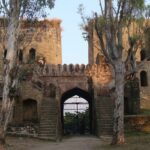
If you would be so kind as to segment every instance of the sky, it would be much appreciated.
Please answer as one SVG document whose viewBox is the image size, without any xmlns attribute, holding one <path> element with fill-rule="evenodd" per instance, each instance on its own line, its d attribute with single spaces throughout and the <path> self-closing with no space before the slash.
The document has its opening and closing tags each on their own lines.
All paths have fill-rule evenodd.
<svg viewBox="0 0 150 150">
<path fill-rule="evenodd" d="M 62 33 L 62 55 L 63 65 L 64 63 L 68 64 L 72 63 L 73 64 L 87 64 L 88 62 L 88 42 L 83 39 L 82 34 L 83 30 L 80 29 L 80 24 L 82 24 L 82 20 L 80 14 L 77 13 L 80 3 L 81 5 L 82 3 L 85 9 L 85 15 L 90 16 L 92 16 L 92 12 L 100 12 L 99 1 L 100 0 L 56 0 L 54 9 L 51 10 L 50 13 L 49 17 L 52 18 L 58 18 L 62 20 L 62 22 L 61 26 L 63 30 Z M 146 2 L 150 4 L 150 0 L 146 0 Z"/>
<path fill-rule="evenodd" d="M 87 41 L 84 40 L 82 36 L 82 30 L 80 29 L 80 25 L 82 22 L 82 20 L 80 14 L 77 13 L 79 5 L 79 4 L 83 4 L 85 9 L 85 14 L 88 16 L 92 16 L 92 12 L 99 11 L 99 0 L 56 0 L 54 9 L 51 10 L 50 13 L 49 17 L 52 18 L 58 18 L 62 20 L 61 26 L 63 30 L 62 33 L 62 54 L 63 64 L 71 64 L 69 63 L 76 64 L 87 64 L 88 62 L 88 45 Z"/>
</svg>

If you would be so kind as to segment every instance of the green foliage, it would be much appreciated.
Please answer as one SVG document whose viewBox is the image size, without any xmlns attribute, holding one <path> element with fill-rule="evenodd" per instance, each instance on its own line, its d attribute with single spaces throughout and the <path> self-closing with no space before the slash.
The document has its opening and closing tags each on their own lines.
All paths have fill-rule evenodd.
<svg viewBox="0 0 150 150">
<path fill-rule="evenodd" d="M 140 114 L 143 115 L 148 115 L 149 117 L 150 113 L 150 109 L 141 109 Z"/>
<path fill-rule="evenodd" d="M 144 9 L 145 5 L 145 4 L 144 0 L 130 0 L 128 1 L 131 6 L 135 8 L 133 9 Z"/>
<path fill-rule="evenodd" d="M 85 112 L 78 112 L 77 114 L 68 112 L 66 114 L 65 112 L 64 121 L 64 128 L 65 134 L 70 134 L 77 133 L 84 134 L 85 132 L 89 132 L 89 110 L 87 110 L 89 109 L 85 110 Z"/>
<path fill-rule="evenodd" d="M 18 12 L 16 13 L 19 14 L 19 17 L 25 17 L 27 19 L 33 19 L 37 18 L 46 17 L 47 11 L 46 13 L 47 9 L 47 8 L 52 9 L 54 7 L 55 1 L 56 0 L 19 0 L 17 1 L 18 5 L 14 6 L 13 5 L 13 1 L 11 0 L 4 0 L 0 2 L 0 7 L 1 9 L 0 14 L 7 14 L 9 18 L 10 16 L 11 18 L 12 12 L 13 7 L 17 7 L 15 8 Z"/>
<path fill-rule="evenodd" d="M 101 29 L 101 33 L 105 27 L 106 23 L 106 19 L 102 16 L 100 16 L 97 21 L 97 24 L 99 28 L 100 31 Z"/>
</svg>

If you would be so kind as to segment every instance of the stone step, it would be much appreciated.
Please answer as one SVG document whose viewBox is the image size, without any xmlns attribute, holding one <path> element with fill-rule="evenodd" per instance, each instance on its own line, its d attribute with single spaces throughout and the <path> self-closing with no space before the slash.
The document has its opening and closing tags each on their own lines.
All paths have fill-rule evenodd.
<svg viewBox="0 0 150 150">
<path fill-rule="evenodd" d="M 56 126 L 56 123 L 52 123 L 46 122 L 47 123 L 42 123 L 41 122 L 40 127 L 42 126 L 43 127 L 47 127 Z"/>
<path fill-rule="evenodd" d="M 56 141 L 56 137 L 53 135 L 47 135 L 49 136 L 45 135 L 39 135 L 39 139 L 45 140 L 49 140 Z"/>
<path fill-rule="evenodd" d="M 100 128 L 104 128 L 102 129 L 107 128 L 112 128 L 114 126 L 111 124 L 103 124 L 105 125 L 100 125 Z"/>
<path fill-rule="evenodd" d="M 49 129 L 57 127 L 55 126 L 57 125 L 48 125 L 50 126 L 44 125 L 40 125 L 39 128 L 42 129 Z"/>
<path fill-rule="evenodd" d="M 54 108 L 48 107 L 50 108 L 46 107 L 47 108 L 43 107 L 43 109 L 41 106 L 41 111 L 45 110 L 49 111 L 47 110 L 52 111 L 56 111 L 56 109 Z"/>
<path fill-rule="evenodd" d="M 100 135 L 104 135 L 102 136 L 107 135 L 112 135 L 113 131 L 100 131 Z"/>
<path fill-rule="evenodd" d="M 46 123 L 42 123 L 38 126 L 43 127 L 51 126 L 49 127 L 53 126 L 56 126 L 56 123 L 44 122 Z"/>
<path fill-rule="evenodd" d="M 110 124 L 111 123 L 112 125 L 113 121 L 114 120 L 107 120 L 99 119 L 98 121 L 102 123 L 102 124 L 106 124 L 109 123 Z"/>
<path fill-rule="evenodd" d="M 43 129 L 45 128 L 40 128 L 40 129 L 39 133 L 50 134 L 52 133 L 53 134 L 57 133 L 55 131 L 56 129 L 55 128 L 51 128 L 47 129 L 48 128 Z"/>
<path fill-rule="evenodd" d="M 45 128 L 39 128 L 42 129 L 38 132 L 41 133 L 55 133 L 55 130 L 57 129 L 53 128 L 47 128 L 43 129 Z"/>
<path fill-rule="evenodd" d="M 55 109 L 56 107 L 56 105 L 48 105 L 50 104 L 44 106 L 43 104 L 41 107 L 41 108 L 50 109 L 48 108 Z"/>
<path fill-rule="evenodd" d="M 48 107 L 57 106 L 57 103 L 44 103 L 40 106 L 42 107 L 45 106 L 43 107 Z"/>
<path fill-rule="evenodd" d="M 99 118 L 101 119 L 105 118 L 103 119 L 113 119 L 113 116 L 109 115 L 100 115 Z"/>
<path fill-rule="evenodd" d="M 42 136 L 47 136 L 45 135 L 50 136 L 52 136 L 50 137 L 55 136 L 56 136 L 56 132 L 48 132 L 44 131 L 46 132 L 39 132 L 39 135 Z"/>
<path fill-rule="evenodd" d="M 52 117 L 54 118 L 46 117 L 45 118 L 41 118 L 40 120 L 41 124 L 43 122 L 48 122 L 53 123 L 51 122 L 56 122 L 56 118 Z"/>
<path fill-rule="evenodd" d="M 39 137 L 42 139 L 46 137 L 48 138 L 46 139 L 56 139 L 56 135 L 54 134 L 39 134 Z"/>
<path fill-rule="evenodd" d="M 39 136 L 41 139 L 56 140 L 56 124 L 57 122 L 56 117 L 58 113 L 56 109 L 57 105 L 57 102 L 55 101 L 44 100 L 42 105 L 41 108 L 40 124 L 39 129 Z"/>
<path fill-rule="evenodd" d="M 41 125 L 39 126 L 44 126 L 42 125 L 47 126 L 55 126 L 56 124 L 56 122 L 43 122 L 39 124 Z"/>
<path fill-rule="evenodd" d="M 59 113 L 49 113 L 43 112 L 45 113 L 41 113 L 41 117 L 46 116 L 50 116 L 48 117 L 55 116 Z"/>
<path fill-rule="evenodd" d="M 55 115 L 59 112 L 53 111 L 49 111 L 43 110 L 45 111 L 41 111 L 41 118 L 42 116 L 43 115 Z"/>
</svg>

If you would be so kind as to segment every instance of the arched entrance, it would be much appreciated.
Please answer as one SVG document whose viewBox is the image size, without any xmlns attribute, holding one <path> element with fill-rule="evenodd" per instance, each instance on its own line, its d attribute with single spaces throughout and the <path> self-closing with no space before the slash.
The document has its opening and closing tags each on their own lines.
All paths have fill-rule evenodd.
<svg viewBox="0 0 150 150">
<path fill-rule="evenodd" d="M 68 134 L 92 134 L 92 124 L 93 126 L 92 119 L 92 99 L 89 93 L 83 90 L 78 88 L 74 88 L 66 92 L 62 95 L 61 102 L 61 118 L 63 135 Z"/>
</svg>

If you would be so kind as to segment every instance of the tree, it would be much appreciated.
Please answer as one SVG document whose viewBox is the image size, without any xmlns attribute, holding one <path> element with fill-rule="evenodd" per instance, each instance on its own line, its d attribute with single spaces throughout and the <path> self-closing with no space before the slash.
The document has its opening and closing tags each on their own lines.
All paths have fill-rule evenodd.
<svg viewBox="0 0 150 150">
<path fill-rule="evenodd" d="M 139 46 L 143 44 L 142 36 L 145 31 L 142 30 L 147 28 L 144 18 L 146 16 L 144 12 L 145 8 L 144 4 L 144 0 L 117 0 L 115 1 L 111 0 L 107 0 L 103 1 L 99 0 L 100 8 L 102 13 L 98 16 L 96 12 L 93 20 L 95 25 L 95 30 L 97 34 L 99 47 L 101 52 L 105 57 L 108 63 L 112 64 L 113 71 L 115 75 L 114 77 L 115 83 L 115 103 L 114 112 L 113 129 L 113 133 L 112 144 L 124 144 L 124 89 L 125 77 L 129 76 L 133 78 L 137 68 L 136 59 L 135 55 L 137 51 Z M 124 46 L 124 42 L 123 35 L 126 28 L 128 31 L 128 46 L 127 44 L 128 50 Z M 137 31 L 130 35 L 130 30 L 132 25 L 136 25 Z M 148 6 L 147 8 L 147 15 L 149 15 Z M 81 11 L 82 18 L 84 19 L 83 14 Z M 128 54 L 125 56 L 125 52 Z M 102 7 L 104 3 L 104 8 Z M 144 24 L 144 28 L 143 27 Z"/>
<path fill-rule="evenodd" d="M 28 20 L 38 19 L 36 18 L 39 17 L 45 17 L 46 13 L 45 9 L 48 8 L 53 9 L 55 0 L 1 0 L 0 2 L 0 6 L 1 10 L 0 12 L 5 18 L 6 16 L 7 24 L 7 31 L 6 38 L 7 36 L 5 43 L 7 52 L 6 56 L 4 60 L 3 81 L 4 86 L 3 87 L 3 92 L 2 107 L 0 115 L 0 141 L 3 145 L 5 142 L 6 132 L 7 126 L 11 117 L 12 109 L 13 109 L 13 105 L 15 101 L 15 97 L 17 92 L 18 78 L 18 72 L 19 66 L 17 62 L 17 57 L 18 43 L 17 43 L 19 35 L 20 25 L 21 27 L 21 22 L 24 18 Z"/>
<path fill-rule="evenodd" d="M 140 22 L 139 22 L 142 18 L 144 6 L 144 1 L 142 0 L 131 1 L 127 0 L 117 0 L 117 8 L 114 7 L 113 2 L 112 0 L 105 0 L 105 5 L 104 9 L 102 9 L 101 0 L 100 2 L 102 15 L 99 18 L 96 13 L 95 20 L 95 30 L 96 30 L 99 41 L 100 48 L 106 59 L 113 67 L 115 75 L 115 103 L 114 112 L 113 131 L 113 135 L 112 144 L 123 144 L 124 142 L 124 89 L 125 77 L 129 75 L 132 76 L 136 73 L 137 68 L 135 55 L 138 49 L 139 45 L 142 45 L 142 38 L 144 38 L 139 35 L 144 32 L 140 26 Z M 128 43 L 129 47 L 127 50 L 124 46 L 123 41 L 123 32 L 125 28 L 128 29 Z M 137 29 L 138 27 L 139 29 L 140 30 L 136 33 L 130 34 L 130 29 L 132 25 L 133 24 L 135 24 Z M 125 59 L 125 56 L 125 51 L 127 51 L 127 55 Z M 142 24 L 143 26 L 143 21 Z"/>
</svg>

